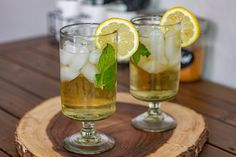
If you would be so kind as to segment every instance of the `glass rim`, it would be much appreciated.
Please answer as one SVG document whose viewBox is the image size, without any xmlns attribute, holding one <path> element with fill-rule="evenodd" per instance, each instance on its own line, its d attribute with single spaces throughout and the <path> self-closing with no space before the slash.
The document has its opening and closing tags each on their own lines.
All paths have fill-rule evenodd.
<svg viewBox="0 0 236 157">
<path fill-rule="evenodd" d="M 165 27 L 169 27 L 177 25 L 181 23 L 181 20 L 177 22 L 172 24 L 168 24 L 162 25 L 159 23 L 160 24 L 150 23 L 138 23 L 134 21 L 140 21 L 146 18 L 146 19 L 155 20 L 160 22 L 160 20 L 162 16 L 162 14 L 157 14 L 155 15 L 147 15 L 137 16 L 133 18 L 130 20 L 134 25 L 139 26 L 150 26 Z"/>
<path fill-rule="evenodd" d="M 61 35 L 65 37 L 78 38 L 94 38 L 106 36 L 114 34 L 118 33 L 116 32 L 118 31 L 112 31 L 114 32 L 98 35 L 94 35 L 96 34 L 89 36 L 82 35 L 76 34 L 77 35 L 70 34 L 66 34 L 66 32 L 63 32 L 70 27 L 77 26 L 90 25 L 99 26 L 99 23 L 74 23 L 76 24 L 72 24 L 64 26 L 61 28 L 60 29 L 59 34 L 60 32 L 60 37 Z"/>
</svg>

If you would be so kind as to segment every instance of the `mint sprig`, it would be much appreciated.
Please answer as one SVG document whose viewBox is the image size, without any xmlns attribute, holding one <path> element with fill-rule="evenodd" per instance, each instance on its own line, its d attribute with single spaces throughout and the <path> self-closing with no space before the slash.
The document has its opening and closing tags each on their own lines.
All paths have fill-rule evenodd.
<svg viewBox="0 0 236 157">
<path fill-rule="evenodd" d="M 116 57 L 115 50 L 112 45 L 108 44 L 106 44 L 108 45 L 104 48 L 100 57 L 97 65 L 99 73 L 95 75 L 96 79 L 96 86 L 102 89 L 105 87 L 109 90 L 110 90 L 114 89 L 116 82 L 116 72 L 117 74 L 116 68 L 117 64 L 116 63 Z"/>
<path fill-rule="evenodd" d="M 140 42 L 139 41 L 139 46 L 135 53 L 133 54 L 132 58 L 137 65 L 140 60 L 142 55 L 143 56 L 149 57 L 151 54 L 149 50 L 145 47 L 145 45 Z"/>
</svg>

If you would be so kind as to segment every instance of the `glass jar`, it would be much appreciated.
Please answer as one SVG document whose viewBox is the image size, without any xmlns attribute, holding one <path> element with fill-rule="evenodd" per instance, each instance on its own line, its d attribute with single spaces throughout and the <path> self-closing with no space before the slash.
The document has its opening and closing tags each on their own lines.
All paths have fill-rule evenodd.
<svg viewBox="0 0 236 157">
<path fill-rule="evenodd" d="M 181 66 L 180 81 L 183 82 L 191 82 L 199 80 L 201 78 L 203 70 L 203 65 L 206 42 L 206 35 L 208 26 L 208 22 L 205 20 L 201 18 L 200 17 L 199 22 L 201 30 L 201 35 L 199 39 L 192 45 L 186 48 L 184 48 L 182 49 L 181 58 Z"/>
</svg>

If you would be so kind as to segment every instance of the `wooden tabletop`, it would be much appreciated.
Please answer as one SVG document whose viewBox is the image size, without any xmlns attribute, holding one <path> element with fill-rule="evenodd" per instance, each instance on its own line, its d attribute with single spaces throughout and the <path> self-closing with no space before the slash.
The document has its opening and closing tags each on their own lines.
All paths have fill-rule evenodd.
<svg viewBox="0 0 236 157">
<path fill-rule="evenodd" d="M 51 97 L 59 95 L 59 67 L 58 50 L 57 46 L 50 45 L 46 37 L 40 37 L 12 43 L 2 44 L 0 46 L 0 157 L 16 157 L 17 154 L 14 143 L 14 134 L 17 123 L 24 114 L 42 101 Z M 199 113 L 203 114 L 208 124 L 209 132 L 209 139 L 202 152 L 199 157 L 236 157 L 236 90 L 228 88 L 224 86 L 203 80 L 195 83 L 181 83 L 178 95 L 173 101 L 193 109 Z M 129 71 L 127 63 L 119 66 L 118 91 L 129 92 Z"/>
</svg>

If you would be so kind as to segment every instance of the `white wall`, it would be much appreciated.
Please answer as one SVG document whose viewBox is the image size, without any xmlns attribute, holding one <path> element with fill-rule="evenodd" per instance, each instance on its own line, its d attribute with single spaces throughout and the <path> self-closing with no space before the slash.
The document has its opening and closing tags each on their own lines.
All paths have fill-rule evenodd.
<svg viewBox="0 0 236 157">
<path fill-rule="evenodd" d="M 152 0 L 156 4 L 151 8 L 167 9 L 176 6 L 182 6 L 187 8 L 198 16 L 206 18 L 210 20 L 210 29 L 208 35 L 208 46 L 205 58 L 205 65 L 204 78 L 212 81 L 232 87 L 236 89 L 236 0 L 226 0 L 228 1 L 220 0 Z"/>
<path fill-rule="evenodd" d="M 0 42 L 6 42 L 8 41 L 21 39 L 39 35 L 46 34 L 47 32 L 47 17 L 46 19 L 47 12 L 53 10 L 55 7 L 55 1 L 57 0 L 0 0 Z"/>
</svg>

